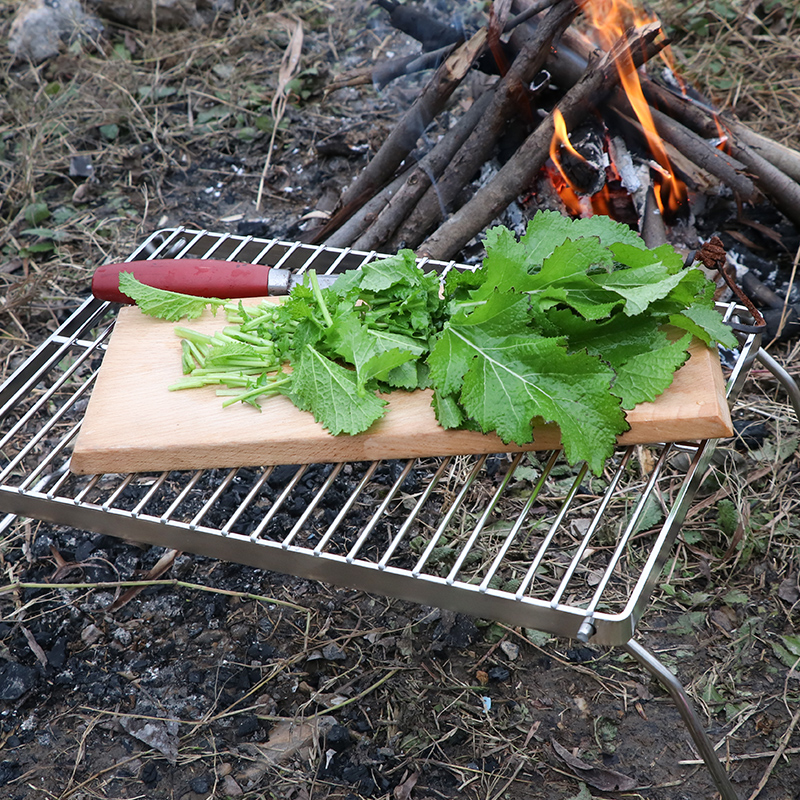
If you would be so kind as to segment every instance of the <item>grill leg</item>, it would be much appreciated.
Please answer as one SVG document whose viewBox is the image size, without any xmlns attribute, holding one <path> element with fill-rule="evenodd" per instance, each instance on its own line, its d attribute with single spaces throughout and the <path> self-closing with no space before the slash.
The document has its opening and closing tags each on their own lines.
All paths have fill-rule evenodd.
<svg viewBox="0 0 800 800">
<path fill-rule="evenodd" d="M 675 675 L 654 656 L 640 644 L 632 639 L 623 647 L 661 683 L 671 696 L 703 759 L 723 800 L 739 800 L 727 774 L 715 751 L 711 742 L 684 688 Z"/>
</svg>

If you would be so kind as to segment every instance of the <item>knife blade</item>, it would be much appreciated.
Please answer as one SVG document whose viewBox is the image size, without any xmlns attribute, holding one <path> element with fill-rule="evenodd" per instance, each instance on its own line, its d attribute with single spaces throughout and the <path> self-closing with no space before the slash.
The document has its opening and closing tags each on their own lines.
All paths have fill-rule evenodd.
<svg viewBox="0 0 800 800">
<path fill-rule="evenodd" d="M 92 279 L 92 294 L 98 299 L 132 305 L 133 300 L 119 291 L 119 276 L 121 272 L 130 272 L 140 282 L 156 288 L 203 297 L 217 297 L 222 299 L 287 295 L 297 283 L 302 283 L 304 276 L 284 269 L 250 263 L 208 259 L 181 258 L 177 259 L 158 259 L 113 263 L 101 266 L 95 272 Z M 331 286 L 338 275 L 320 275 L 317 280 L 322 288 Z"/>
</svg>

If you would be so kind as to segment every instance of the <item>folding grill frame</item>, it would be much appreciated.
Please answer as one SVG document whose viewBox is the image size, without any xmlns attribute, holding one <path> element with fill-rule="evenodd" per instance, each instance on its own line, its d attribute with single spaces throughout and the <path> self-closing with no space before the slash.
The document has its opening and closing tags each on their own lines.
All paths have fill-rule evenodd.
<svg viewBox="0 0 800 800">
<path fill-rule="evenodd" d="M 384 462 L 288 466 L 144 474 L 77 476 L 69 470 L 71 449 L 116 316 L 116 306 L 93 298 L 84 302 L 0 387 L 0 513 L 0 536 L 22 516 L 364 590 L 598 644 L 622 646 L 667 688 L 678 708 L 724 800 L 736 800 L 736 794 L 679 680 L 633 638 L 695 493 L 710 464 L 716 441 L 619 448 L 600 479 L 564 463 L 561 453 L 491 454 Z M 360 267 L 378 254 L 179 228 L 160 231 L 149 237 L 128 259 L 196 257 L 235 260 L 327 274 Z M 735 401 L 759 348 L 759 333 L 744 334 L 726 385 L 729 403 Z M 752 322 L 745 308 L 732 303 L 719 306 L 728 322 Z M 444 273 L 461 265 L 420 259 L 421 268 Z"/>
</svg>

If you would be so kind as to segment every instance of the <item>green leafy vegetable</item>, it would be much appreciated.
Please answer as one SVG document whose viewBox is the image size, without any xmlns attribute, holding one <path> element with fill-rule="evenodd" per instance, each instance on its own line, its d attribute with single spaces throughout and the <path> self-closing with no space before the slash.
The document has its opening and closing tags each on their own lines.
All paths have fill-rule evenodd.
<svg viewBox="0 0 800 800">
<path fill-rule="evenodd" d="M 332 287 L 321 290 L 313 272 L 279 307 L 267 302 L 249 310 L 241 303 L 224 305 L 231 325 L 213 336 L 177 330 L 184 339 L 182 357 L 186 377 L 175 388 L 217 384 L 226 404 L 241 401 L 257 406 L 262 398 L 281 393 L 309 412 L 333 434 L 363 432 L 385 413 L 384 391 L 433 388 L 433 408 L 442 427 L 494 431 L 507 443 L 531 443 L 534 422 L 554 422 L 559 426 L 565 454 L 570 461 L 584 460 L 599 474 L 620 433 L 628 429 L 624 410 L 654 399 L 671 384 L 675 371 L 686 361 L 692 337 L 735 347 L 735 338 L 713 306 L 713 286 L 698 269 L 685 269 L 679 254 L 669 244 L 650 250 L 631 228 L 601 216 L 575 221 L 553 212 L 538 213 L 519 240 L 504 227 L 487 231 L 483 264 L 474 271 L 451 270 L 442 284 L 437 274 L 420 271 L 410 250 L 341 275 Z M 145 287 L 123 273 L 119 287 L 149 313 L 171 320 L 223 305 L 226 301 L 192 298 Z"/>
<path fill-rule="evenodd" d="M 119 288 L 121 292 L 131 298 L 142 311 L 151 316 L 174 322 L 184 319 L 194 319 L 200 316 L 206 308 L 216 309 L 224 305 L 228 301 L 215 298 L 201 298 L 154 288 L 146 285 L 135 279 L 133 273 L 121 272 L 119 278 Z"/>
</svg>

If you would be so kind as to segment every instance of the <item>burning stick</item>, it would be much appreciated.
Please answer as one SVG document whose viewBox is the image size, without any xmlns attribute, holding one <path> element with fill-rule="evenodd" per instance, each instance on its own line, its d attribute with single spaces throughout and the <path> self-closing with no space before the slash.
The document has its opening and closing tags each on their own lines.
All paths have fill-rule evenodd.
<svg viewBox="0 0 800 800">
<path fill-rule="evenodd" d="M 752 201 L 757 193 L 754 183 L 744 172 L 745 166 L 714 146 L 710 142 L 656 109 L 651 109 L 651 116 L 658 134 L 668 143 L 673 146 L 697 166 L 714 176 L 729 187 L 743 200 Z M 639 131 L 643 133 L 636 120 L 625 114 L 619 107 L 621 103 L 617 102 L 614 109 L 618 116 L 630 125 L 637 126 Z"/>
<path fill-rule="evenodd" d="M 422 244 L 421 251 L 432 258 L 446 260 L 454 255 L 485 227 L 493 221 L 502 210 L 528 187 L 546 161 L 555 130 L 553 113 L 550 113 L 490 182 Z M 639 67 L 668 44 L 668 40 L 655 41 L 662 33 L 659 23 L 653 23 L 623 36 L 595 67 L 590 64 L 583 76 L 555 107 L 563 116 L 568 128 L 575 126 L 586 113 L 588 107 L 598 105 L 617 83 L 620 73 L 624 74 Z"/>
<path fill-rule="evenodd" d="M 660 109 L 676 123 L 680 123 L 704 137 L 713 138 L 724 132 L 728 137 L 726 151 L 732 159 L 741 163 L 751 180 L 776 206 L 788 218 L 800 228 L 800 154 L 756 134 L 740 122 L 729 120 L 716 112 L 708 105 L 703 105 L 678 95 L 655 83 L 645 76 L 640 76 L 641 87 L 651 109 Z M 592 44 L 567 30 L 562 41 L 562 45 L 546 64 L 560 86 L 571 86 L 577 81 L 588 59 Z M 710 157 L 707 148 L 702 149 L 696 140 L 688 152 L 683 153 L 691 159 L 700 158 L 704 163 L 694 162 L 747 198 L 747 185 L 732 177 L 729 167 L 736 168 L 734 162 Z M 660 135 L 681 150 L 684 133 L 674 125 L 665 124 Z M 626 94 L 617 89 L 612 97 L 610 106 L 615 110 L 624 112 L 628 104 Z M 524 11 L 532 0 L 515 0 L 515 9 Z"/>
</svg>

